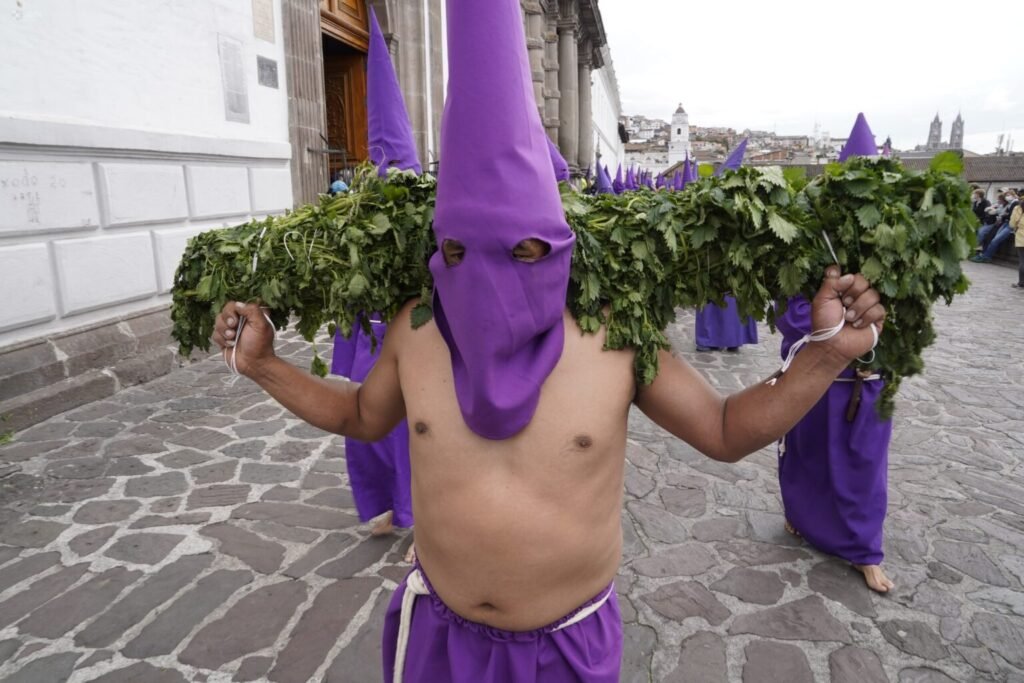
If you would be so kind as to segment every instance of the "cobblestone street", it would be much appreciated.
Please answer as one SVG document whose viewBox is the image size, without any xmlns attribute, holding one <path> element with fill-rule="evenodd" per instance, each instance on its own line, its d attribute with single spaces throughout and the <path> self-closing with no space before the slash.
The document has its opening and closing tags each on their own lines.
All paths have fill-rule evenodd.
<svg viewBox="0 0 1024 683">
<path fill-rule="evenodd" d="M 0 450 L 0 679 L 8 683 L 75 681 L 170 683 L 181 681 L 379 682 L 380 627 L 388 598 L 409 567 L 403 562 L 409 535 L 373 538 L 356 517 L 345 471 L 343 439 L 305 426 L 244 378 L 232 384 L 221 361 L 212 358 L 31 427 Z M 966 263 L 975 287 L 952 306 L 936 308 L 939 343 L 926 354 L 927 372 L 903 384 L 892 445 L 885 567 L 898 586 L 890 596 L 873 595 L 849 566 L 809 548 L 784 532 L 772 448 L 735 465 L 716 464 L 668 436 L 635 410 L 631 415 L 623 524 L 626 551 L 618 583 L 626 635 L 623 681 L 917 683 L 951 681 L 1024 682 L 1024 294 L 1010 288 L 1012 269 Z M 779 339 L 762 326 L 762 344 L 731 355 L 693 352 L 693 316 L 685 312 L 670 332 L 674 345 L 725 393 L 770 375 L 779 365 Z M 309 363 L 309 346 L 290 335 L 277 349 L 300 365 Z"/>
</svg>

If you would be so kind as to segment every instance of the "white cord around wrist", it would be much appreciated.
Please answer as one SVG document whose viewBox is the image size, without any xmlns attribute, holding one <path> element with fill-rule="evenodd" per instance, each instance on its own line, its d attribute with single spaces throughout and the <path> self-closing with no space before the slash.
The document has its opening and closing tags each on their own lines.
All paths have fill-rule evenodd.
<svg viewBox="0 0 1024 683">
<path fill-rule="evenodd" d="M 236 357 L 238 345 L 247 322 L 246 316 L 239 316 L 239 322 L 233 342 L 231 342 L 231 352 L 229 356 L 225 357 L 225 362 L 229 369 L 232 375 L 237 376 L 241 374 L 237 368 L 237 361 Z M 267 313 L 261 310 L 265 319 L 273 331 L 276 338 L 277 329 L 273 322 Z"/>
</svg>

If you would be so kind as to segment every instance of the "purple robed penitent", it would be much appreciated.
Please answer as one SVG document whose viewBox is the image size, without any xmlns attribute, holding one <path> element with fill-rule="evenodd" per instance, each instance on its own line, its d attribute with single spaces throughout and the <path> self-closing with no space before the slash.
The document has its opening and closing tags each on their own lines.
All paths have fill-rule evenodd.
<svg viewBox="0 0 1024 683">
<path fill-rule="evenodd" d="M 553 141 L 552 142 L 549 137 L 547 141 L 549 153 L 557 182 L 568 182 L 570 179 L 570 170 L 568 164 Z"/>
<path fill-rule="evenodd" d="M 809 543 L 820 550 L 859 565 L 878 565 L 883 559 L 883 525 L 886 514 L 888 447 L 892 430 L 892 421 L 879 418 L 875 406 L 885 385 L 881 380 L 864 381 L 860 386 L 860 403 L 851 422 L 847 414 L 857 387 L 853 370 L 846 370 L 811 410 L 785 437 L 778 459 L 781 494 L 787 520 Z M 811 306 L 805 298 L 790 299 L 786 313 L 776 321 L 784 337 L 782 351 L 784 359 L 792 344 L 811 331 Z"/>
<path fill-rule="evenodd" d="M 600 164 L 598 164 L 596 177 L 594 187 L 594 194 L 605 194 L 614 193 L 611 180 L 608 174 L 607 167 Z"/>
<path fill-rule="evenodd" d="M 449 239 L 465 246 L 461 261 L 446 264 L 441 249 L 429 260 L 435 286 L 433 318 L 450 354 L 455 396 L 465 425 L 480 437 L 495 440 L 511 438 L 530 425 L 545 381 L 561 358 L 565 338 L 564 317 L 574 236 L 567 223 L 546 143 L 546 135 L 536 105 L 519 0 L 447 0 L 449 83 L 442 123 L 434 231 L 439 248 Z M 400 664 L 407 683 L 560 683 L 571 681 L 618 683 L 622 649 L 622 628 L 614 590 L 610 586 L 592 600 L 593 612 L 582 615 L 579 622 L 560 628 L 572 614 L 542 629 L 513 633 L 469 621 L 451 611 L 430 587 L 427 567 L 416 567 L 395 593 L 387 613 L 382 647 L 385 677 L 390 680 Z M 527 238 L 546 242 L 550 251 L 540 260 L 529 262 L 515 258 L 515 246 Z M 404 610 L 409 626 L 404 659 L 398 638 Z M 477 449 L 478 459 L 495 458 L 487 449 Z M 513 524 L 515 510 L 505 510 Z"/>
<path fill-rule="evenodd" d="M 403 421 L 389 434 L 378 442 L 368 443 L 346 438 L 346 461 L 352 492 L 360 518 L 364 522 L 388 511 L 393 511 L 393 523 L 401 528 L 413 526 L 409 456 L 409 436 L 407 424 Z M 390 167 L 421 173 L 411 127 L 388 50 L 375 15 L 370 9 L 370 41 L 367 69 L 368 136 L 370 157 L 383 176 Z M 335 334 L 331 373 L 359 382 L 365 380 L 377 357 L 377 353 L 371 353 L 371 340 L 362 330 L 357 319 L 347 340 L 340 331 Z M 372 327 L 379 346 L 386 333 L 386 324 L 373 322 Z"/>
<path fill-rule="evenodd" d="M 757 324 L 750 316 L 744 321 L 740 319 L 735 298 L 731 296 L 725 296 L 726 307 L 720 307 L 710 302 L 696 313 L 695 338 L 697 346 L 716 348 L 733 348 L 748 344 L 758 344 Z"/>
<path fill-rule="evenodd" d="M 346 462 L 350 485 L 360 519 L 364 522 L 388 511 L 393 511 L 393 523 L 396 527 L 413 527 L 408 427 L 404 420 L 390 433 L 381 440 L 371 443 L 345 438 Z M 377 340 L 377 347 L 371 352 L 372 340 L 360 328 L 357 321 L 352 337 L 340 344 L 336 341 L 331 371 L 334 375 L 345 376 L 355 382 L 365 381 L 379 354 L 387 326 L 382 322 L 371 322 L 372 331 Z"/>
<path fill-rule="evenodd" d="M 748 138 L 744 138 L 728 156 L 715 173 L 715 176 L 721 176 L 725 171 L 732 170 L 737 170 L 741 167 L 748 142 Z"/>
<path fill-rule="evenodd" d="M 878 152 L 874 136 L 863 113 L 859 113 L 846 143 L 840 153 L 838 160 L 842 163 L 852 156 L 876 156 Z"/>
</svg>

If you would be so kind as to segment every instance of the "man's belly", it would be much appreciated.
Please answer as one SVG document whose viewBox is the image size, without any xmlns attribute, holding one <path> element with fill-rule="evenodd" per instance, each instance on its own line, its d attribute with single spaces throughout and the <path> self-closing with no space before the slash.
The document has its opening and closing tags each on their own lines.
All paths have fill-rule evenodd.
<svg viewBox="0 0 1024 683">
<path fill-rule="evenodd" d="M 500 482 L 492 481 L 454 487 L 454 491 L 419 496 L 414 486 L 415 541 L 418 559 L 437 593 L 449 608 L 466 619 L 510 631 L 524 631 L 543 627 L 563 617 L 606 589 L 616 574 L 621 556 L 621 484 L 599 496 L 592 486 L 564 487 L 562 496 L 538 495 L 531 486 L 506 479 Z"/>
</svg>

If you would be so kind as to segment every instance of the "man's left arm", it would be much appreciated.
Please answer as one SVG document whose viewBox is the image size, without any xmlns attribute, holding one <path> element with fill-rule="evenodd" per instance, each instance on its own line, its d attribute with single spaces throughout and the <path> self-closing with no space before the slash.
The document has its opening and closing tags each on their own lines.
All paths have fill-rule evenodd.
<svg viewBox="0 0 1024 683">
<path fill-rule="evenodd" d="M 787 371 L 772 384 L 762 382 L 728 397 L 721 397 L 697 371 L 680 359 L 663 350 L 659 356 L 659 373 L 652 385 L 640 388 L 636 405 L 657 424 L 712 458 L 720 461 L 735 462 L 782 437 L 813 407 L 840 373 L 855 359 L 867 353 L 876 341 L 869 326 L 881 327 L 885 314 L 878 295 L 859 274 L 840 277 L 838 267 L 830 267 L 821 289 L 812 303 L 812 323 L 815 330 L 830 329 L 845 317 L 844 327 L 831 340 L 808 343 L 795 358 Z"/>
</svg>

